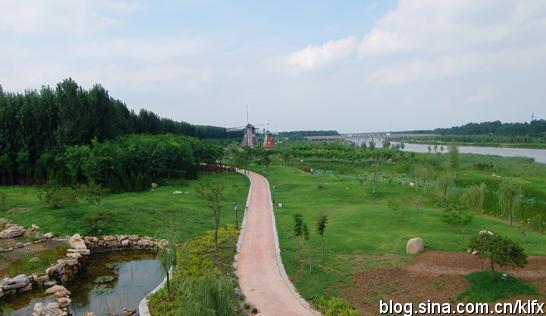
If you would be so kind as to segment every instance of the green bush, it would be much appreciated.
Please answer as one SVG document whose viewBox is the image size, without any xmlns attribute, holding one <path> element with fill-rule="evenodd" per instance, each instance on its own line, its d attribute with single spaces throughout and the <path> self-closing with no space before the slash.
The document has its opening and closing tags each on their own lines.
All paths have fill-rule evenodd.
<svg viewBox="0 0 546 316">
<path fill-rule="evenodd" d="M 234 290 L 235 284 L 231 277 L 223 274 L 211 258 L 214 254 L 214 231 L 209 231 L 208 233 L 183 244 L 177 247 L 177 264 L 171 282 L 172 300 L 169 302 L 166 286 L 150 297 L 150 310 L 153 315 L 227 315 L 238 315 L 237 313 L 232 314 L 232 303 L 236 301 Z M 221 228 L 218 232 L 218 243 L 222 245 L 229 241 L 235 241 L 239 231 L 232 225 L 225 228 Z M 193 306 L 192 299 L 200 300 L 199 306 Z M 211 313 L 210 308 L 218 308 L 217 313 Z M 193 286 L 197 286 L 201 288 L 195 294 Z M 213 278 L 219 280 L 213 283 Z M 227 314 L 220 314 L 221 310 Z M 194 313 L 185 312 L 190 310 Z"/>
<path fill-rule="evenodd" d="M 44 186 L 41 192 L 38 193 L 38 197 L 46 207 L 58 209 L 61 208 L 73 206 L 78 203 L 77 194 L 75 190 L 71 188 L 65 187 L 60 187 L 56 185 L 49 184 Z"/>
<path fill-rule="evenodd" d="M 358 316 L 359 314 L 356 310 L 351 307 L 344 299 L 337 297 L 320 296 L 312 299 L 313 303 L 316 307 L 323 315 L 328 316 Z"/>
<path fill-rule="evenodd" d="M 450 209 L 443 212 L 442 216 L 442 220 L 447 223 L 454 225 L 463 227 L 468 225 L 469 224 L 470 224 L 474 217 L 474 214 L 467 212 L 455 210 Z"/>
</svg>

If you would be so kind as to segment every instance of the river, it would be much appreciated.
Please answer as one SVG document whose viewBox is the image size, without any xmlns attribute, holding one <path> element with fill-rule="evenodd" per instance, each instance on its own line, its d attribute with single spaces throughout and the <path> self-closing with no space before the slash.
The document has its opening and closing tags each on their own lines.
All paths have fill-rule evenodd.
<svg viewBox="0 0 546 316">
<path fill-rule="evenodd" d="M 542 163 L 546 163 L 546 150 L 544 149 L 511 148 L 499 147 L 490 147 L 468 146 L 458 146 L 459 152 L 462 153 L 472 154 L 493 155 L 508 157 L 522 157 L 533 158 L 537 162 Z M 428 145 L 424 144 L 404 143 L 404 151 L 425 153 L 428 152 Z M 448 152 L 448 146 L 444 144 L 444 152 Z M 433 148 L 433 144 L 429 146 Z M 438 151 L 440 147 L 438 144 Z M 391 142 L 394 144 L 397 142 Z"/>
</svg>

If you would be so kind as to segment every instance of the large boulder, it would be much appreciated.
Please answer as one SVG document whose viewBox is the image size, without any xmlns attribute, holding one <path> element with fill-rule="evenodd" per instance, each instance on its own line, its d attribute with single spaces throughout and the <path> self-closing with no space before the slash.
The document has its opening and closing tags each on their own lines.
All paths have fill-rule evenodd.
<svg viewBox="0 0 546 316">
<path fill-rule="evenodd" d="M 419 238 L 413 238 L 407 241 L 406 252 L 408 254 L 418 254 L 424 252 L 424 244 L 423 239 L 418 237 Z"/>
<path fill-rule="evenodd" d="M 18 237 L 23 235 L 26 231 L 23 227 L 16 225 L 12 225 L 8 226 L 10 227 L 6 226 L 7 228 L 4 230 L 0 232 L 0 239 L 5 239 Z"/>
<path fill-rule="evenodd" d="M 32 315 L 33 316 L 62 316 L 66 314 L 61 308 L 60 308 L 58 303 L 49 303 L 46 305 L 42 303 L 36 303 L 33 310 Z"/>
</svg>

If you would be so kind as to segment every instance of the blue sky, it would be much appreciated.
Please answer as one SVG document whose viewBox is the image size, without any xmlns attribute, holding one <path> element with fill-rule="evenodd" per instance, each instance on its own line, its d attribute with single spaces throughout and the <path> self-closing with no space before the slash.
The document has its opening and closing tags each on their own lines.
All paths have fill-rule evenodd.
<svg viewBox="0 0 546 316">
<path fill-rule="evenodd" d="M 134 109 L 147 108 L 163 116 L 199 124 L 238 126 L 245 123 L 245 105 L 249 106 L 251 123 L 271 122 L 272 130 L 321 129 L 336 129 L 344 132 L 425 129 L 487 120 L 528 121 L 532 113 L 539 118 L 546 116 L 546 0 L 486 0 L 318 1 L 193 1 L 55 0 L 0 0 L 0 83 L 7 91 L 21 91 L 55 83 L 70 76 L 86 88 L 100 82 L 114 96 Z"/>
</svg>

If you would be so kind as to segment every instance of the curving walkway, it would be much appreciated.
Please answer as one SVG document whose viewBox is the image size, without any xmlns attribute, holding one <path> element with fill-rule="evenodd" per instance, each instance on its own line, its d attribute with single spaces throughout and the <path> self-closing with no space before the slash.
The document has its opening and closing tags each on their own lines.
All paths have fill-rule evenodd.
<svg viewBox="0 0 546 316">
<path fill-rule="evenodd" d="M 238 244 L 237 273 L 241 290 L 246 297 L 246 301 L 256 307 L 261 315 L 281 316 L 290 315 L 319 315 L 316 311 L 312 310 L 309 305 L 297 292 L 287 277 L 281 260 L 280 255 L 268 181 L 262 176 L 252 172 L 247 173 L 251 183 L 243 225 Z"/>
</svg>

